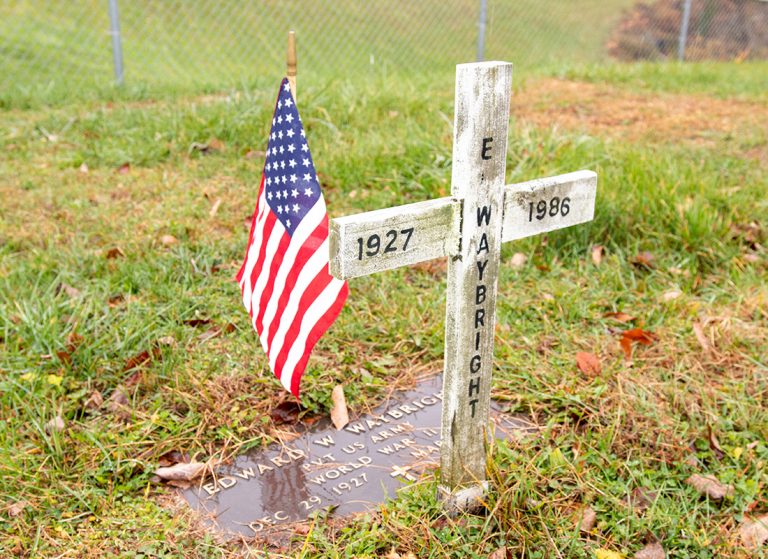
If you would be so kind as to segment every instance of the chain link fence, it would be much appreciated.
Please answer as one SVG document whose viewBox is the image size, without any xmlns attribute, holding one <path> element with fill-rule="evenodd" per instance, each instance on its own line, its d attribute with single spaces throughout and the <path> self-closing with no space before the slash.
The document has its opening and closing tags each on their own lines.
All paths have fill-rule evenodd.
<svg viewBox="0 0 768 559">
<path fill-rule="evenodd" d="M 483 58 L 512 60 L 518 67 L 540 68 L 617 60 L 712 59 L 737 60 L 768 57 L 768 3 L 764 0 L 619 0 L 258 0 L 0 0 L 0 92 L 4 95 L 45 95 L 55 90 L 64 96 L 110 88 L 116 82 L 132 87 L 211 88 L 239 87 L 263 76 L 273 79 L 284 71 L 287 30 L 295 29 L 299 47 L 299 74 L 354 78 L 376 75 L 441 74 L 452 76 L 454 64 Z"/>
</svg>

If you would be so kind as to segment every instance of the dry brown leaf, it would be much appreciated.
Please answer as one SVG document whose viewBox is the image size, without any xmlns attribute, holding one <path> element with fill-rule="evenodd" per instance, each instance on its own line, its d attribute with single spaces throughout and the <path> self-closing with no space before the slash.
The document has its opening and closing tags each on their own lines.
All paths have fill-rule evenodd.
<svg viewBox="0 0 768 559">
<path fill-rule="evenodd" d="M 66 283 L 62 283 L 57 286 L 56 292 L 57 294 L 63 291 L 68 297 L 73 298 L 77 297 L 81 294 L 80 290 L 79 290 L 74 287 Z"/>
<path fill-rule="evenodd" d="M 682 295 L 682 292 L 678 290 L 671 290 L 664 293 L 663 293 L 661 298 L 663 302 L 669 302 L 678 298 Z"/>
<path fill-rule="evenodd" d="M 714 500 L 720 500 L 727 496 L 733 495 L 734 489 L 732 485 L 723 485 L 715 476 L 709 475 L 702 476 L 698 474 L 694 474 L 685 481 L 700 493 L 707 495 Z"/>
<path fill-rule="evenodd" d="M 507 557 L 507 550 L 506 546 L 502 546 L 491 553 L 488 557 L 488 559 L 506 559 Z"/>
<path fill-rule="evenodd" d="M 608 312 L 603 315 L 604 318 L 611 318 L 621 323 L 625 323 L 633 321 L 637 319 L 623 312 Z"/>
<path fill-rule="evenodd" d="M 117 386 L 115 389 L 109 399 L 109 403 L 108 407 L 111 412 L 120 414 L 126 411 L 126 409 L 129 405 L 129 401 L 123 386 Z"/>
<path fill-rule="evenodd" d="M 597 517 L 596 512 L 590 507 L 586 507 L 583 511 L 580 519 L 579 528 L 581 532 L 586 533 L 591 532 L 594 527 L 596 523 Z"/>
<path fill-rule="evenodd" d="M 706 352 L 710 350 L 710 345 L 708 340 L 703 331 L 702 325 L 695 321 L 692 325 L 693 330 L 698 342 L 704 351 Z"/>
<path fill-rule="evenodd" d="M 27 500 L 21 500 L 14 503 L 7 508 L 7 513 L 11 518 L 18 517 L 22 513 L 24 509 L 31 505 Z"/>
<path fill-rule="evenodd" d="M 349 422 L 349 417 L 342 385 L 337 385 L 333 388 L 332 395 L 332 399 L 333 405 L 330 413 L 332 421 L 337 430 L 343 429 Z"/>
<path fill-rule="evenodd" d="M 177 346 L 177 342 L 174 337 L 169 335 L 170 336 L 164 336 L 158 339 L 157 343 L 162 346 L 175 347 Z"/>
<path fill-rule="evenodd" d="M 631 359 L 632 353 L 632 344 L 633 342 L 645 345 L 651 345 L 654 341 L 658 340 L 658 336 L 652 332 L 637 328 L 621 332 L 620 344 L 627 360 Z"/>
<path fill-rule="evenodd" d="M 52 419 L 45 424 L 45 431 L 49 433 L 58 432 L 65 430 L 66 425 L 64 420 L 61 416 L 57 415 Z"/>
<path fill-rule="evenodd" d="M 649 269 L 654 267 L 654 258 L 653 254 L 647 251 L 645 251 L 636 255 L 630 262 L 636 266 Z"/>
<path fill-rule="evenodd" d="M 89 168 L 87 164 L 84 161 L 79 167 L 79 172 L 83 174 L 87 174 L 89 172 Z"/>
<path fill-rule="evenodd" d="M 168 467 L 160 467 L 153 473 L 165 481 L 190 481 L 199 477 L 205 473 L 206 469 L 206 464 L 198 462 L 178 463 Z"/>
<path fill-rule="evenodd" d="M 123 371 L 128 371 L 130 370 L 146 364 L 159 355 L 159 351 L 156 347 L 151 351 L 145 350 L 129 358 L 126 362 L 123 368 Z"/>
<path fill-rule="evenodd" d="M 222 202 L 221 198 L 218 198 L 214 203 L 210 210 L 209 211 L 209 217 L 212 218 L 215 216 Z"/>
<path fill-rule="evenodd" d="M 746 548 L 754 550 L 760 547 L 768 541 L 768 513 L 758 518 L 747 520 L 740 526 L 739 533 Z"/>
<path fill-rule="evenodd" d="M 178 239 L 174 236 L 169 234 L 166 234 L 161 236 L 160 241 L 162 245 L 166 246 L 170 246 L 175 244 L 178 243 Z"/>
<path fill-rule="evenodd" d="M 585 352 L 578 352 L 576 355 L 576 359 L 577 365 L 580 371 L 588 375 L 593 376 L 600 374 L 601 370 L 601 364 L 599 358 L 593 354 Z"/>
<path fill-rule="evenodd" d="M 658 497 L 658 492 L 649 490 L 642 487 L 636 487 L 628 497 L 622 499 L 622 504 L 635 511 L 641 512 L 647 509 Z"/>
<path fill-rule="evenodd" d="M 641 550 L 634 555 L 634 559 L 666 559 L 666 554 L 663 548 L 660 543 L 654 542 L 647 545 Z"/>
<path fill-rule="evenodd" d="M 103 398 L 102 394 L 98 391 L 94 391 L 88 398 L 84 404 L 85 409 L 95 410 L 100 408 L 103 404 Z"/>
<path fill-rule="evenodd" d="M 513 255 L 510 262 L 513 268 L 521 268 L 526 263 L 527 259 L 526 255 L 518 252 Z"/>
<path fill-rule="evenodd" d="M 113 247 L 108 250 L 105 255 L 107 259 L 113 259 L 125 257 L 125 253 L 123 251 L 120 247 Z"/>
<path fill-rule="evenodd" d="M 298 420 L 298 416 L 302 409 L 298 402 L 290 400 L 281 403 L 271 410 L 270 416 L 277 425 L 290 423 L 294 423 Z"/>
<path fill-rule="evenodd" d="M 605 250 L 602 245 L 594 245 L 591 250 L 591 258 L 594 265 L 597 266 L 601 264 L 602 260 Z"/>
<path fill-rule="evenodd" d="M 711 425 L 707 425 L 709 444 L 710 448 L 715 454 L 720 460 L 726 455 L 720 446 L 715 433 Z"/>
<path fill-rule="evenodd" d="M 117 173 L 122 174 L 126 174 L 130 173 L 131 168 L 130 163 L 126 162 L 118 167 L 116 170 Z"/>
</svg>

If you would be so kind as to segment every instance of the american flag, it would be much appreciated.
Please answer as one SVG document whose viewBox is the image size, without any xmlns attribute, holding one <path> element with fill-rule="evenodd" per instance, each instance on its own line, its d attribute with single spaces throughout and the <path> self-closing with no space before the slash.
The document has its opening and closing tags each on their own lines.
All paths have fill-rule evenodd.
<svg viewBox="0 0 768 559">
<path fill-rule="evenodd" d="M 329 328 L 340 312 L 348 294 L 347 283 L 332 277 L 329 272 L 328 221 L 325 204 L 300 118 L 291 93 L 288 80 L 284 79 L 281 84 L 272 123 L 258 198 L 251 226 L 245 259 L 237 277 L 242 290 L 243 301 L 268 358 L 270 367 L 286 389 L 299 397 L 299 385 L 312 349 L 322 334 Z"/>
</svg>

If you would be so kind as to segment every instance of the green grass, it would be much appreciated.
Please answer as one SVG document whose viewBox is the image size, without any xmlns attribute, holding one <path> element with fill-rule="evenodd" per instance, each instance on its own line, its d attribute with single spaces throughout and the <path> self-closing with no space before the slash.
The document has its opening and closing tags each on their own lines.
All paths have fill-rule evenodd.
<svg viewBox="0 0 768 559">
<path fill-rule="evenodd" d="M 694 63 L 676 63 L 598 64 L 569 67 L 560 73 L 564 78 L 596 82 L 608 82 L 644 91 L 684 93 L 700 93 L 726 99 L 755 99 L 765 101 L 768 97 L 768 61 L 755 61 L 748 63 L 700 62 Z"/>
<path fill-rule="evenodd" d="M 674 138 L 651 145 L 559 131 L 513 128 L 510 138 L 507 179 L 512 182 L 589 167 L 600 174 L 596 215 L 593 223 L 505 246 L 499 288 L 494 393 L 514 410 L 534 417 L 543 427 L 540 436 L 498 447 L 490 463 L 489 514 L 449 519 L 441 514 L 431 478 L 377 512 L 349 522 L 315 524 L 285 555 L 311 557 L 378 557 L 393 549 L 423 557 L 486 557 L 502 545 L 519 557 L 593 557 L 598 547 L 632 555 L 654 536 L 674 558 L 746 557 L 736 530 L 748 513 L 768 513 L 768 362 L 768 295 L 766 277 L 766 162 L 717 145 L 705 147 Z M 286 396 L 268 370 L 231 280 L 241 259 L 263 160 L 251 152 L 263 150 L 276 84 L 228 96 L 120 104 L 87 101 L 54 108 L 13 109 L 0 113 L 0 369 L 0 555 L 55 558 L 65 551 L 80 557 L 228 557 L 246 551 L 208 536 L 187 511 L 169 506 L 171 491 L 149 481 L 162 454 L 176 450 L 204 459 L 271 442 L 269 410 Z M 449 192 L 453 102 L 450 82 L 335 81 L 319 86 L 302 81 L 299 102 L 331 215 L 335 216 L 443 196 Z M 442 358 L 445 276 L 439 267 L 415 267 L 351 281 L 348 305 L 315 353 L 303 382 L 303 404 L 312 412 L 327 413 L 332 386 L 344 382 L 350 407 L 359 411 L 383 398 L 394 377 L 433 367 Z M 726 66 L 693 66 L 693 84 L 714 83 L 708 94 L 759 99 L 762 65 L 743 65 L 738 82 L 723 86 L 733 72 Z M 631 367 L 624 361 L 615 332 L 626 328 L 603 315 L 621 309 L 660 337 L 651 347 L 636 347 Z M 736 489 L 722 504 L 701 497 L 683 481 L 694 472 L 714 474 Z M 600 76 L 650 94 L 667 86 L 647 70 L 617 67 Z M 83 404 L 94 390 L 108 398 L 122 387 L 128 395 L 128 408 L 87 410 Z M 575 367 L 577 351 L 599 354 L 604 371 L 590 378 Z M 590 535 L 577 532 L 578 511 L 586 505 L 598 512 L 598 523 Z M 625 500 L 639 488 L 655 495 L 646 510 L 630 509 Z M 205 156 L 190 150 L 192 143 L 219 139 L 225 148 Z M 713 344 L 712 352 L 702 352 L 692 328 L 696 321 Z M 199 338 L 207 329 L 232 323 L 236 328 L 206 342 Z M 588 254 L 595 243 L 607 247 L 603 263 L 594 266 Z M 49 435 L 44 425 L 59 414 L 68 429 Z M 631 262 L 641 250 L 654 254 L 652 269 Z M 524 268 L 509 265 L 514 251 L 529 256 Z M 710 446 L 708 428 L 717 435 L 723 455 Z M 159 239 L 168 233 L 179 241 L 166 247 Z M 115 246 L 126 256 L 106 258 Z M 664 302 L 671 289 L 682 295 Z"/>
</svg>

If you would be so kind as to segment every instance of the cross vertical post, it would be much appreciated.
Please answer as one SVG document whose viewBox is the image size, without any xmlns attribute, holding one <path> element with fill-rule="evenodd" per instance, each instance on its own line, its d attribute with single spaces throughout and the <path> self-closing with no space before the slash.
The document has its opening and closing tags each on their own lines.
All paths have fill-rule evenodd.
<svg viewBox="0 0 768 559">
<path fill-rule="evenodd" d="M 463 202 L 461 225 L 461 247 L 459 253 L 448 259 L 448 277 L 442 422 L 441 481 L 446 497 L 461 508 L 485 481 L 485 444 L 489 418 L 497 282 L 500 257 L 512 65 L 501 61 L 457 66 L 451 195 Z M 469 493 L 456 491 L 470 485 Z"/>
</svg>

